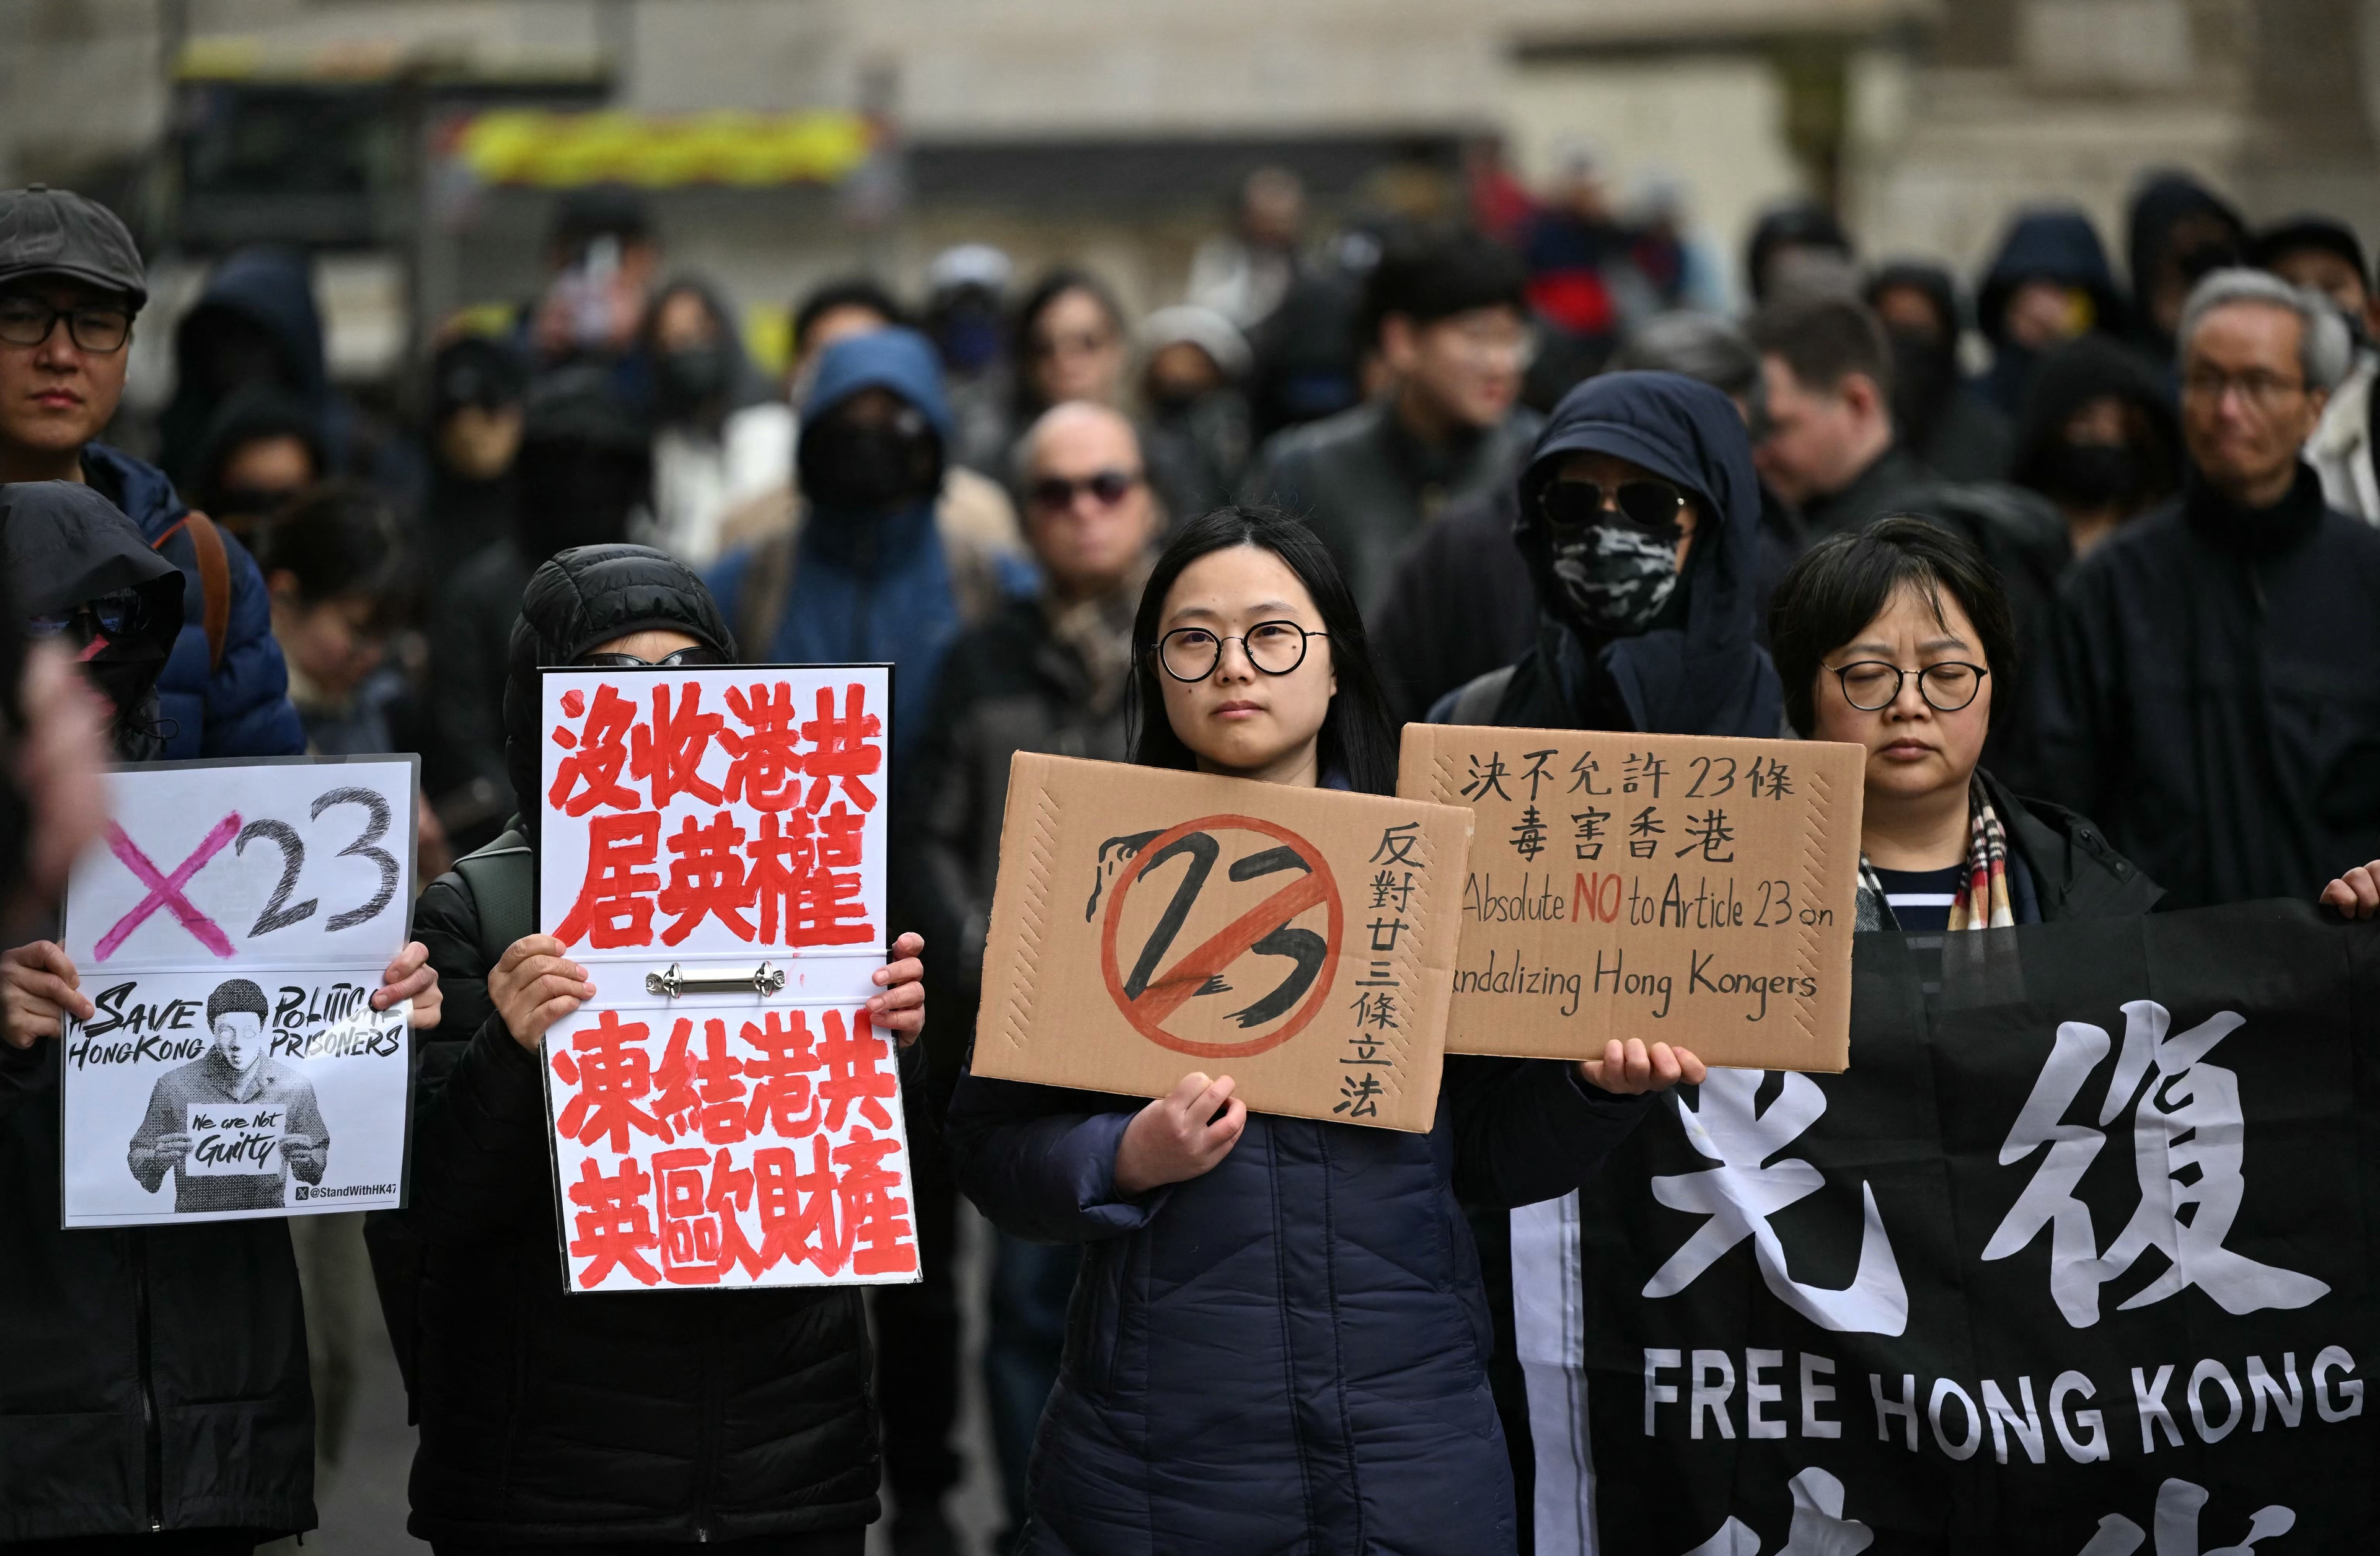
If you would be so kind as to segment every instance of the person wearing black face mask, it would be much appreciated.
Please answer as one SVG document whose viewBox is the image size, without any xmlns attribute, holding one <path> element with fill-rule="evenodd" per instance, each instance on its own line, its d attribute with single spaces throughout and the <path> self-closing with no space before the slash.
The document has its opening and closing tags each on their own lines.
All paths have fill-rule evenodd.
<svg viewBox="0 0 2380 1556">
<path fill-rule="evenodd" d="M 1883 266 L 1870 279 L 1864 297 L 1886 327 L 1892 356 L 1891 407 L 1900 441 L 1940 478 L 1960 482 L 2002 479 L 2013 446 L 2010 419 L 1984 400 L 1963 383 L 1958 356 L 1963 318 L 1954 279 L 1943 266 L 1905 261 Z"/>
<path fill-rule="evenodd" d="M 1002 524 L 979 521 L 966 505 L 944 501 L 946 460 L 953 428 L 932 348 L 913 330 L 887 328 L 846 338 L 823 351 L 801 414 L 796 465 L 801 508 L 783 530 L 723 556 L 706 579 L 756 663 L 892 662 L 899 674 L 892 735 L 896 762 L 917 737 L 949 639 L 1034 588 L 1033 573 L 1015 544 L 1013 514 Z"/>
<path fill-rule="evenodd" d="M 722 529 L 735 508 L 783 486 L 791 479 L 795 426 L 793 409 L 775 396 L 741 350 L 734 311 L 718 291 L 700 280 L 681 277 L 655 293 L 639 334 L 651 371 L 654 419 L 651 522 L 638 538 L 698 568 L 709 565 L 722 550 Z"/>
<path fill-rule="evenodd" d="M 2181 439 L 2176 416 L 2155 371 L 2136 353 L 2104 335 L 2092 333 L 2058 348 L 2039 364 L 2023 405 L 2011 475 L 2013 482 L 2047 497 L 2063 516 L 2076 557 L 2086 553 L 2130 519 L 2160 503 L 2179 488 Z"/>
</svg>

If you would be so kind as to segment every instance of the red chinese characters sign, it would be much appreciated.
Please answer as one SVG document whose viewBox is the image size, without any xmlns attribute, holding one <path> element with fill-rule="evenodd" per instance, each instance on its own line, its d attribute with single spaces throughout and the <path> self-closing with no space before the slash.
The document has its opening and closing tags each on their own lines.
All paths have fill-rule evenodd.
<svg viewBox="0 0 2380 1556">
<path fill-rule="evenodd" d="M 889 783 L 890 671 L 879 666 L 567 670 L 546 673 L 539 922 L 590 967 L 598 998 L 546 1035 L 547 1086 L 572 1289 L 581 1291 L 894 1282 L 919 1278 L 912 1191 L 893 1046 L 863 1011 L 884 951 L 885 808 Z M 766 964 L 786 980 L 775 990 L 703 988 Z M 674 966 L 695 988 L 671 999 L 646 981 Z"/>
</svg>

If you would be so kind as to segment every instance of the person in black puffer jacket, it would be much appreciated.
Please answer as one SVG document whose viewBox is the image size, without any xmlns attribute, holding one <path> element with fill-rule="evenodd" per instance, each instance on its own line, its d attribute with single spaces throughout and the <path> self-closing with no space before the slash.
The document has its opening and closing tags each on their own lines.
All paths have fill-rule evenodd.
<svg viewBox="0 0 2380 1556">
<path fill-rule="evenodd" d="M 420 1243 L 420 1271 L 408 1284 L 381 1271 L 403 1353 L 409 1329 L 420 1441 L 412 1476 L 410 1531 L 445 1555 L 528 1547 L 581 1552 L 700 1541 L 747 1556 L 858 1556 L 878 1507 L 877 1424 L 869 1398 L 870 1349 L 856 1289 L 574 1294 L 567 1291 L 537 1039 L 592 989 L 552 941 L 534 936 L 535 825 L 540 805 L 539 670 L 605 652 L 723 664 L 735 659 L 735 641 L 707 589 L 686 566 L 648 547 L 606 543 L 561 551 L 530 577 L 512 641 L 504 700 L 506 769 L 522 808 L 506 833 L 428 887 L 416 907 L 416 929 L 451 992 L 443 1041 L 427 1044 L 417 1086 L 413 1196 L 403 1228 Z M 923 997 L 914 987 L 887 989 L 878 1021 L 912 1043 Z M 523 939 L 540 941 L 558 954 L 516 956 L 517 970 L 498 964 Z M 914 984 L 914 960 L 877 976 Z"/>
<path fill-rule="evenodd" d="M 262 1542 L 314 1526 L 315 1423 L 303 1302 L 286 1220 L 273 1218 L 62 1230 L 62 1026 L 97 1014 L 73 961 L 55 940 L 39 940 L 0 953 L 0 1329 L 9 1347 L 0 1368 L 0 1552 L 9 1556 L 112 1556 L 136 1546 L 146 1556 L 243 1556 Z M 0 633 L 42 636 L 111 707 L 110 753 L 119 760 L 153 760 L 164 743 L 156 683 L 183 626 L 183 577 L 95 487 L 58 480 L 0 485 L 0 575 L 14 614 Z M 377 1009 L 411 996 L 418 1028 L 439 1020 L 438 992 L 417 943 L 398 954 L 372 1001 Z"/>
</svg>

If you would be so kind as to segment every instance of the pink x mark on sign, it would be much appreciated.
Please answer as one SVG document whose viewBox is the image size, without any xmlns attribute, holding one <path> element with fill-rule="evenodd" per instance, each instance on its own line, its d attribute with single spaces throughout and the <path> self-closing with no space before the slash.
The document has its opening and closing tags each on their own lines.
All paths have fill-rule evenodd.
<svg viewBox="0 0 2380 1556">
<path fill-rule="evenodd" d="M 148 895 L 95 943 L 94 954 L 96 960 L 106 961 L 141 922 L 162 907 L 169 909 L 183 927 L 217 957 L 229 958 L 235 954 L 230 941 L 214 922 L 188 901 L 183 888 L 211 857 L 236 836 L 242 823 L 237 812 L 227 815 L 201 839 L 196 849 L 169 875 L 164 875 L 116 823 L 108 822 L 104 834 L 111 851 L 150 889 Z"/>
</svg>

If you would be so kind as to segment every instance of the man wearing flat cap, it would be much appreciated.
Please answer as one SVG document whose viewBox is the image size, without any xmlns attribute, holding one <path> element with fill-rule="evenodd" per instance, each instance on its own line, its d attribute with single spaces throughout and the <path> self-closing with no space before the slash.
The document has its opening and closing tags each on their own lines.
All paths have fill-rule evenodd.
<svg viewBox="0 0 2380 1556">
<path fill-rule="evenodd" d="M 265 756 L 302 753 L 303 730 L 288 698 L 286 666 L 270 631 L 269 602 L 255 562 L 237 541 L 187 508 L 161 470 L 95 440 L 114 417 L 123 390 L 134 319 L 147 299 L 144 267 L 130 234 L 112 211 L 73 192 L 38 185 L 0 192 L 0 482 L 60 480 L 91 485 L 128 515 L 149 542 L 185 574 L 185 626 L 158 685 L 165 758 Z"/>
</svg>

